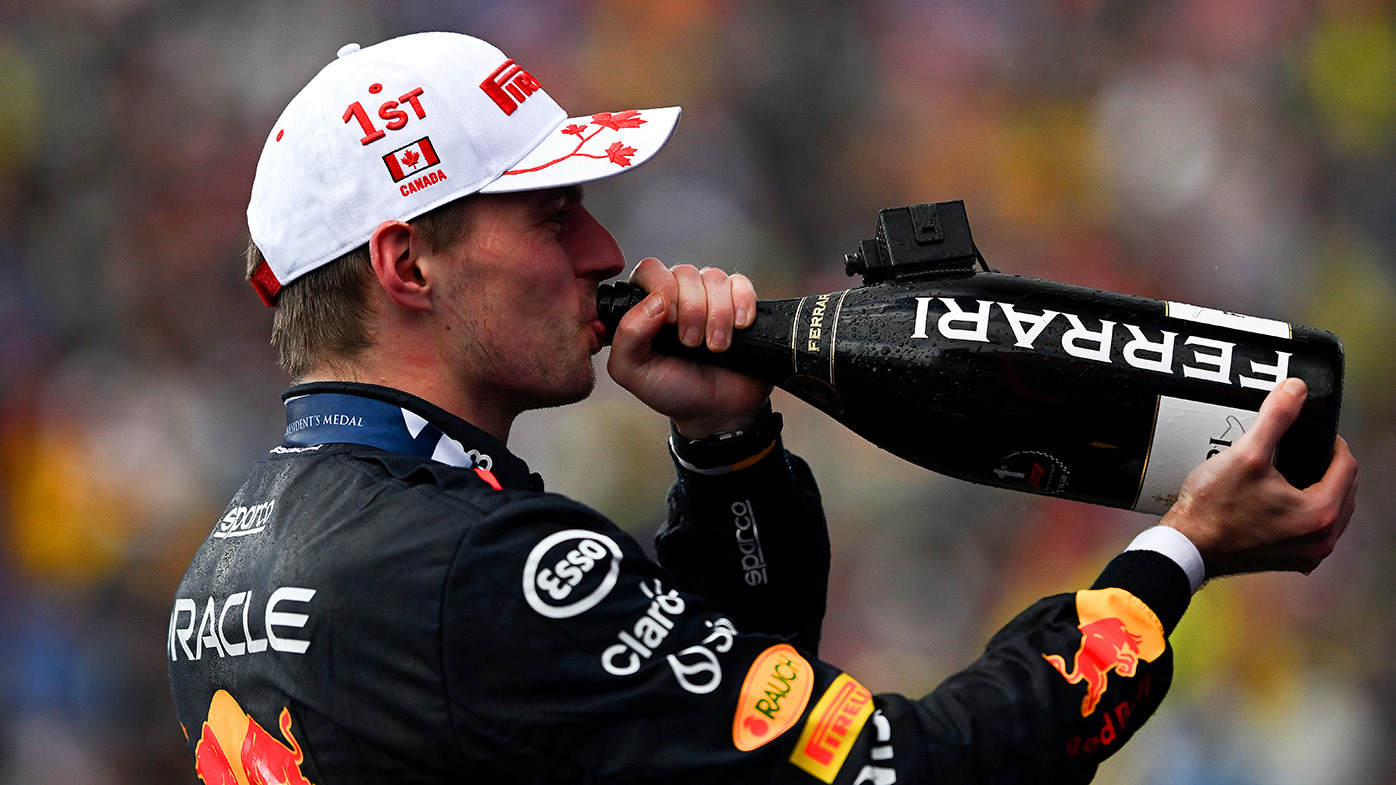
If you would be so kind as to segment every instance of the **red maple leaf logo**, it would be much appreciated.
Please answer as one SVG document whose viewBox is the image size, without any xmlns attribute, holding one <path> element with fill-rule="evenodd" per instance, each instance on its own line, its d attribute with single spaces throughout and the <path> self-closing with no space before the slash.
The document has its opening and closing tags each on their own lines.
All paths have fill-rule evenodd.
<svg viewBox="0 0 1396 785">
<path fill-rule="evenodd" d="M 591 116 L 592 123 L 583 125 L 575 123 L 569 124 L 560 130 L 561 134 L 578 136 L 578 141 L 572 150 L 552 160 L 533 167 L 506 171 L 506 175 L 527 173 L 542 170 L 574 157 L 608 160 L 621 167 L 632 166 L 632 158 L 637 152 L 637 148 L 625 145 L 618 141 L 612 143 L 603 153 L 583 152 L 583 147 L 607 128 L 618 131 L 623 129 L 638 128 L 648 121 L 641 118 L 640 110 L 626 110 L 618 113 L 603 112 Z"/>
<path fill-rule="evenodd" d="M 416 150 L 409 149 L 402 155 L 401 160 L 402 164 L 406 167 L 414 167 L 417 163 L 421 156 Z"/>
<path fill-rule="evenodd" d="M 605 112 L 592 115 L 592 121 L 596 124 L 616 130 L 624 128 L 638 128 L 647 121 L 641 119 L 639 110 L 626 110 L 618 113 Z"/>
<path fill-rule="evenodd" d="M 635 147 L 625 146 L 618 141 L 610 145 L 606 150 L 607 156 L 611 162 L 623 167 L 628 166 L 632 163 L 630 159 L 637 151 Z"/>
</svg>

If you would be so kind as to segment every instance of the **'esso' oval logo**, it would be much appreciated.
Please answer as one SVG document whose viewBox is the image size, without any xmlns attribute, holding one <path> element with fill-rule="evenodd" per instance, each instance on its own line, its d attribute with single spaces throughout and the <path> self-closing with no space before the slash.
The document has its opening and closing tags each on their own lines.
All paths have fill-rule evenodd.
<svg viewBox="0 0 1396 785">
<path fill-rule="evenodd" d="M 531 551 L 525 565 L 522 584 L 527 603 L 540 615 L 555 619 L 572 617 L 592 608 L 604 598 L 617 582 L 622 554 L 618 545 L 608 536 L 587 530 L 573 529 L 554 533 L 540 541 Z"/>
</svg>

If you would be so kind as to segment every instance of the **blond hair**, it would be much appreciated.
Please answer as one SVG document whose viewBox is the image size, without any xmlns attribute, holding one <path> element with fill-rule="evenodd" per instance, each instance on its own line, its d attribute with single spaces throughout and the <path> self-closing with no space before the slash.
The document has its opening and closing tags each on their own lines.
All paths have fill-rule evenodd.
<svg viewBox="0 0 1396 785">
<path fill-rule="evenodd" d="M 368 246 L 364 244 L 290 282 L 278 292 L 270 342 L 277 352 L 279 365 L 295 380 L 301 379 L 318 366 L 352 364 L 371 344 L 367 318 L 370 314 L 368 291 L 374 279 Z M 465 209 L 472 200 L 465 196 L 408 221 L 433 252 L 438 252 L 460 241 L 466 233 Z M 255 242 L 249 241 L 246 257 L 248 279 L 265 260 Z"/>
</svg>

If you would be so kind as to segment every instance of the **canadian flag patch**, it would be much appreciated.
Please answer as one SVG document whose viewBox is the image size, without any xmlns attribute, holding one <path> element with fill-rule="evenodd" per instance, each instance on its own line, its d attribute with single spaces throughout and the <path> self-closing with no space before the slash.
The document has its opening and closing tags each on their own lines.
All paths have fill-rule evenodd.
<svg viewBox="0 0 1396 785">
<path fill-rule="evenodd" d="M 386 155 L 382 159 L 390 172 L 394 182 L 398 182 L 440 163 L 428 136 L 424 137 Z"/>
</svg>

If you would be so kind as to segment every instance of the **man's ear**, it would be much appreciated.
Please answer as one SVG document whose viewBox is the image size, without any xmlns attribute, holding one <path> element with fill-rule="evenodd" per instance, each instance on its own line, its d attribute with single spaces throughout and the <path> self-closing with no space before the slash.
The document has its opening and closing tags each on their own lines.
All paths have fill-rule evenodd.
<svg viewBox="0 0 1396 785">
<path fill-rule="evenodd" d="M 375 228 L 368 243 L 372 268 L 381 288 L 393 303 L 410 310 L 425 311 L 431 310 L 430 288 L 426 260 L 422 258 L 424 244 L 411 225 L 403 221 L 393 220 L 384 222 Z"/>
</svg>

